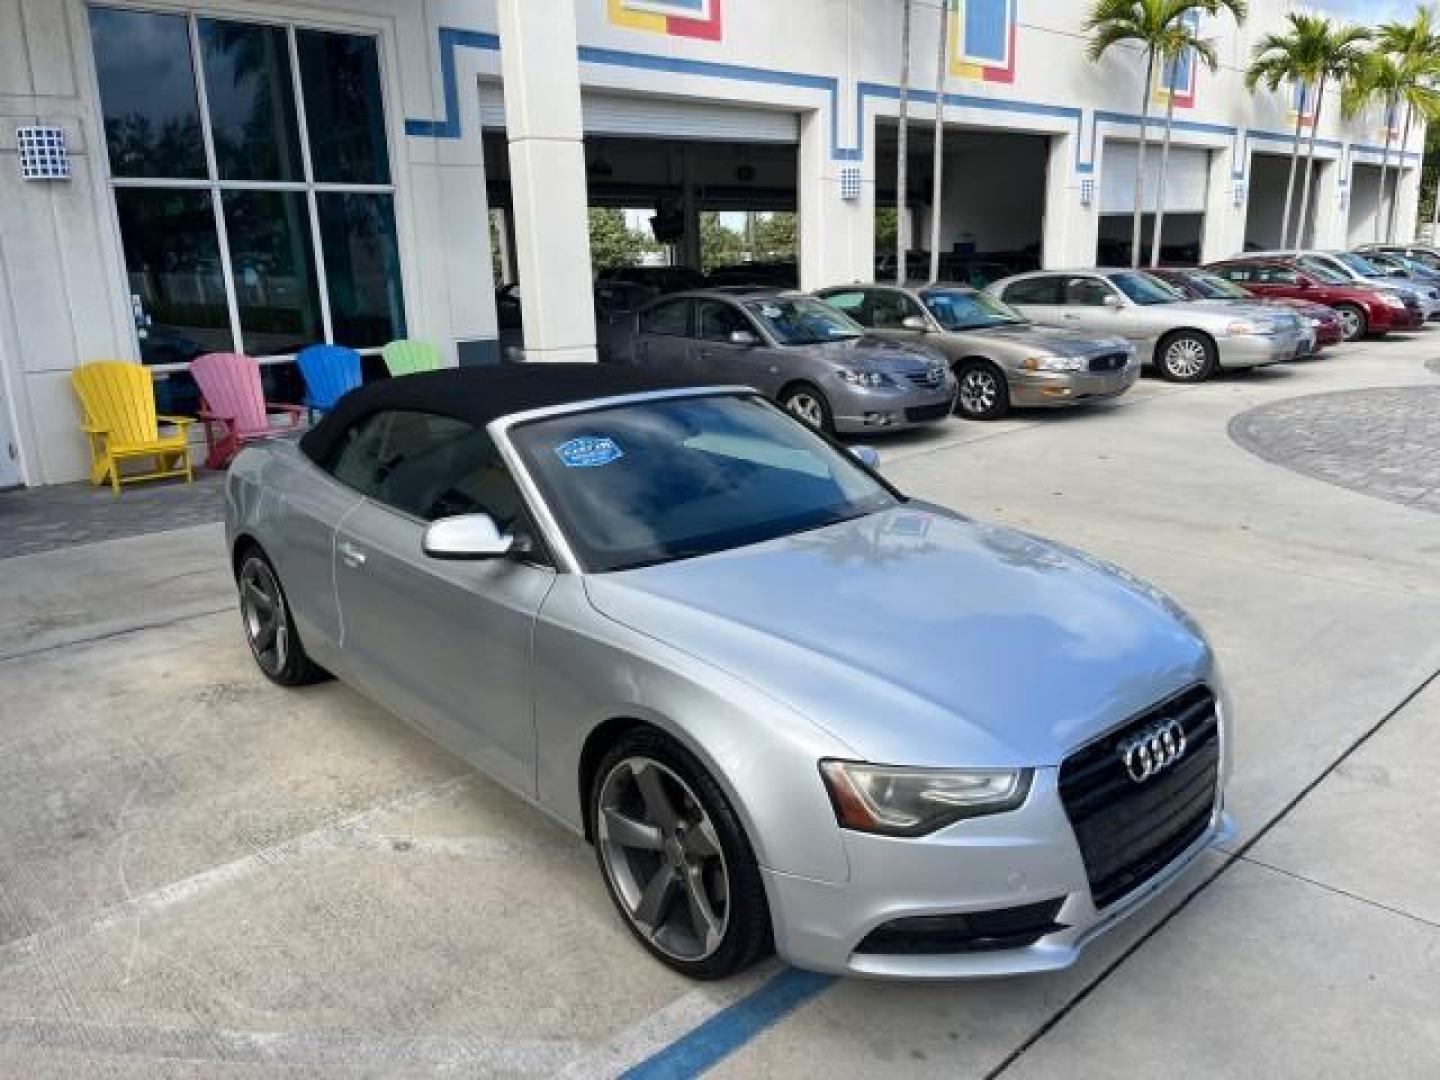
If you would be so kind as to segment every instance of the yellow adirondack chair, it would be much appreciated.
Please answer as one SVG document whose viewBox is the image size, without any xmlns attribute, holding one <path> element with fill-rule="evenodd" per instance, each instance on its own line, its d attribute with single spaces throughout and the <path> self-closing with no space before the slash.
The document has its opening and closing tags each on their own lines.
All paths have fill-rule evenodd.
<svg viewBox="0 0 1440 1080">
<path fill-rule="evenodd" d="M 157 415 L 150 372 L 137 363 L 104 361 L 84 364 L 72 373 L 72 382 L 83 407 L 84 417 L 82 428 L 89 441 L 92 458 L 91 483 L 97 486 L 108 479 L 117 497 L 122 483 L 183 475 L 189 483 L 194 478 L 188 448 L 188 430 L 193 418 Z M 129 459 L 150 459 L 152 468 L 150 472 L 122 474 L 120 464 Z M 173 426 L 177 431 L 162 435 L 160 425 Z"/>
</svg>

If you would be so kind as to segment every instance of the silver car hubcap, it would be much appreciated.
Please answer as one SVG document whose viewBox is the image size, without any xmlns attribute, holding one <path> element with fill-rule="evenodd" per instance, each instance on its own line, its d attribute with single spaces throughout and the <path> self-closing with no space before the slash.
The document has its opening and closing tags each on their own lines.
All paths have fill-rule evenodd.
<svg viewBox="0 0 1440 1080">
<path fill-rule="evenodd" d="M 597 810 L 596 833 L 604 869 L 628 919 L 653 946 L 670 957 L 684 961 L 701 961 L 714 953 L 724 937 L 730 909 L 728 874 L 715 827 L 690 787 L 670 769 L 651 758 L 635 757 L 620 761 L 603 780 Z"/>
<path fill-rule="evenodd" d="M 1169 370 L 1176 376 L 1188 378 L 1197 376 L 1205 369 L 1206 353 L 1202 342 L 1185 337 L 1170 344 L 1166 352 L 1166 363 Z"/>
<path fill-rule="evenodd" d="M 799 392 L 790 396 L 786 404 L 788 411 L 812 427 L 819 428 L 823 423 L 823 410 L 819 401 L 811 394 L 804 392 Z"/>
<path fill-rule="evenodd" d="M 1340 309 L 1337 314 L 1342 326 L 1343 337 L 1347 340 L 1351 340 L 1358 336 L 1360 331 L 1360 316 L 1352 310 L 1346 309 Z"/>
<path fill-rule="evenodd" d="M 968 413 L 983 413 L 989 411 L 995 404 L 998 397 L 999 388 L 995 378 L 991 373 L 982 369 L 974 369 L 965 373 L 960 382 L 959 394 L 962 410 Z"/>
<path fill-rule="evenodd" d="M 288 654 L 288 630 L 283 597 L 277 580 L 268 565 L 259 558 L 252 558 L 245 563 L 240 575 L 240 591 L 242 616 L 248 641 L 258 663 L 269 675 L 275 675 L 284 668 Z"/>
</svg>

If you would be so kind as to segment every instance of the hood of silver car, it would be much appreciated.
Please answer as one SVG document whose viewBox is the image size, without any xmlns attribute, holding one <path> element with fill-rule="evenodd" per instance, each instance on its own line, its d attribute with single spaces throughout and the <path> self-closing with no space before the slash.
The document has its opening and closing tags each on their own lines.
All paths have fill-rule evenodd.
<svg viewBox="0 0 1440 1080">
<path fill-rule="evenodd" d="M 859 758 L 891 764 L 958 766 L 1053 765 L 1086 740 L 1210 671 L 1211 654 L 1191 621 L 1154 589 L 1093 559 L 1007 529 L 967 521 L 918 503 L 735 551 L 585 579 L 590 601 L 600 613 L 755 685 L 836 737 Z"/>
<path fill-rule="evenodd" d="M 812 351 L 834 363 L 849 366 L 859 364 L 867 366 L 891 368 L 902 371 L 924 371 L 939 361 L 943 362 L 943 356 L 927 346 L 898 343 L 875 337 L 866 336 L 861 338 L 821 343 L 797 347 Z"/>
<path fill-rule="evenodd" d="M 959 330 L 950 332 L 969 341 L 989 341 L 1016 345 L 1053 355 L 1086 357 L 1126 350 L 1128 346 L 1123 338 L 1080 334 L 1059 328 L 1025 324 Z"/>
</svg>

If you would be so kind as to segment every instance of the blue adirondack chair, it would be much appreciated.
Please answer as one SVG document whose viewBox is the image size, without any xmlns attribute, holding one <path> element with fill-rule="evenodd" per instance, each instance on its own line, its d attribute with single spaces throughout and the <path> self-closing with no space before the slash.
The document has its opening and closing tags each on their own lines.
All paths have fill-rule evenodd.
<svg viewBox="0 0 1440 1080">
<path fill-rule="evenodd" d="M 310 411 L 311 420 L 316 411 L 325 412 L 331 410 L 340 397 L 350 390 L 360 386 L 362 381 L 361 357 L 355 350 L 343 346 L 322 344 L 308 347 L 298 354 L 297 363 L 306 386 L 306 399 L 304 403 Z"/>
</svg>

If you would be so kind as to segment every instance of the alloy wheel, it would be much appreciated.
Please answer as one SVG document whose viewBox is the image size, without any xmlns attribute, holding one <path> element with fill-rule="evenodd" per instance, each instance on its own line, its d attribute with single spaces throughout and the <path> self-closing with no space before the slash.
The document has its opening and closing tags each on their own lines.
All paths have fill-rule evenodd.
<svg viewBox="0 0 1440 1080">
<path fill-rule="evenodd" d="M 273 571 L 262 558 L 253 557 L 245 562 L 240 575 L 240 592 L 242 617 L 248 642 L 257 661 L 267 674 L 274 677 L 284 669 L 289 653 L 289 635 L 283 595 Z"/>
<path fill-rule="evenodd" d="M 810 426 L 817 429 L 822 428 L 824 421 L 824 413 L 822 405 L 814 395 L 805 391 L 798 391 L 789 396 L 786 402 L 786 407 L 789 412 Z"/>
<path fill-rule="evenodd" d="M 989 412 L 996 404 L 1000 391 L 997 379 L 993 373 L 983 368 L 972 368 L 962 376 L 959 388 L 959 397 L 962 411 L 968 414 L 983 414 Z"/>
<path fill-rule="evenodd" d="M 1361 332 L 1361 319 L 1359 313 L 1353 309 L 1346 307 L 1338 308 L 1336 313 L 1341 325 L 1344 340 L 1349 341 L 1358 337 Z"/>
<path fill-rule="evenodd" d="M 702 961 L 714 954 L 723 940 L 730 916 L 730 882 L 716 828 L 691 787 L 678 774 L 652 758 L 635 756 L 618 761 L 604 779 L 598 800 L 595 827 L 603 868 L 627 918 L 644 938 L 668 957 L 687 962 Z"/>
<path fill-rule="evenodd" d="M 1196 378 L 1204 372 L 1208 359 L 1203 343 L 1193 338 L 1185 337 L 1173 341 L 1167 348 L 1165 354 L 1166 369 L 1177 378 L 1186 379 Z"/>
</svg>

